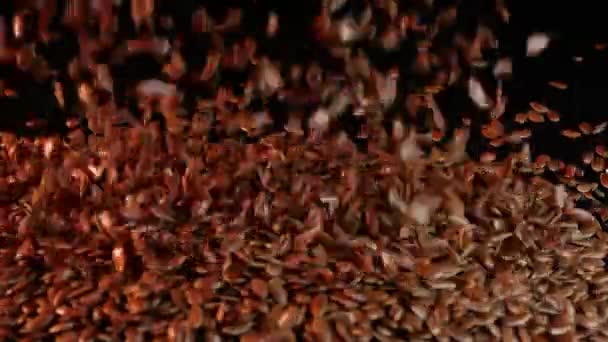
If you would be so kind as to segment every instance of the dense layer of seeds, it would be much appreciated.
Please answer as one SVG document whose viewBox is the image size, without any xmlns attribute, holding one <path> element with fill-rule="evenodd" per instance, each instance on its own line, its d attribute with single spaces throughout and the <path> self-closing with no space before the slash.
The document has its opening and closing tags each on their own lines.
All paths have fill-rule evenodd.
<svg viewBox="0 0 608 342">
<path fill-rule="evenodd" d="M 263 338 L 295 340 L 296 334 L 312 340 L 420 340 L 427 339 L 486 340 L 499 339 L 540 340 L 558 336 L 566 340 L 608 337 L 608 273 L 603 262 L 608 253 L 607 237 L 593 213 L 574 207 L 574 196 L 563 186 L 521 174 L 525 161 L 480 164 L 460 160 L 457 143 L 452 146 L 451 165 L 425 158 L 414 139 L 406 139 L 396 152 L 358 153 L 348 140 L 307 142 L 285 134 L 269 136 L 258 144 L 245 145 L 229 140 L 219 144 L 204 144 L 203 150 L 184 159 L 163 151 L 148 129 L 121 129 L 112 133 L 113 139 L 95 141 L 95 149 L 65 145 L 51 139 L 5 145 L 2 192 L 16 201 L 2 209 L 1 333 L 5 338 L 55 336 L 59 339 L 144 340 L 153 337 L 180 341 L 238 336 L 247 341 Z M 170 137 L 184 154 L 197 139 Z"/>
</svg>

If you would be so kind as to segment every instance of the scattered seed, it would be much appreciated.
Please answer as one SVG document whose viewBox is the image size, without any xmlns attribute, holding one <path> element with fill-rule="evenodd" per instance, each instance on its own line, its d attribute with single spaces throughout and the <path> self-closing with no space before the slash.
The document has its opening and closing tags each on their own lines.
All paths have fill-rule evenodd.
<svg viewBox="0 0 608 342">
<path fill-rule="evenodd" d="M 539 113 L 547 113 L 549 110 L 546 106 L 538 102 L 530 102 L 529 104 L 531 108 L 535 111 Z"/>
<path fill-rule="evenodd" d="M 564 82 L 558 81 L 551 81 L 547 83 L 550 85 L 548 86 L 550 86 L 557 89 L 561 90 L 565 90 L 568 88 L 568 84 Z"/>
<path fill-rule="evenodd" d="M 572 139 L 576 139 L 580 137 L 581 137 L 581 133 L 578 131 L 573 130 L 569 129 L 565 129 L 561 131 L 561 134 L 566 137 Z"/>
</svg>

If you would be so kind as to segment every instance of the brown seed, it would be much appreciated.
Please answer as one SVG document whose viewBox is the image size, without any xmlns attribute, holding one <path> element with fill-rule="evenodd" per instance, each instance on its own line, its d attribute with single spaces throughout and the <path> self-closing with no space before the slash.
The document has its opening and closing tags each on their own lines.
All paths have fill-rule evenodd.
<svg viewBox="0 0 608 342">
<path fill-rule="evenodd" d="M 539 113 L 545 113 L 549 111 L 549 109 L 544 105 L 538 102 L 535 102 L 533 101 L 529 103 L 530 107 L 535 111 Z"/>
<path fill-rule="evenodd" d="M 602 157 L 596 156 L 593 160 L 591 166 L 593 171 L 597 172 L 601 172 L 605 170 L 605 161 Z"/>
<path fill-rule="evenodd" d="M 69 321 L 67 322 L 57 323 L 49 328 L 49 332 L 52 334 L 58 334 L 73 329 L 76 324 L 77 323 Z"/>
<path fill-rule="evenodd" d="M 601 51 L 605 50 L 608 45 L 605 43 L 594 43 L 594 49 L 600 51 Z"/>
<path fill-rule="evenodd" d="M 54 310 L 49 305 L 37 314 L 37 316 L 27 321 L 25 325 L 21 331 L 26 334 L 32 333 L 40 331 L 44 329 L 51 323 L 55 316 Z"/>
<path fill-rule="evenodd" d="M 592 134 L 593 128 L 593 126 L 587 122 L 581 122 L 578 126 L 579 129 L 583 134 L 588 135 Z"/>
<path fill-rule="evenodd" d="M 582 193 L 589 193 L 594 190 L 597 187 L 597 183 L 581 183 L 577 185 L 577 191 L 578 191 Z"/>
<path fill-rule="evenodd" d="M 608 154 L 606 150 L 604 145 L 597 145 L 594 150 L 597 155 L 604 158 L 608 157 Z"/>
<path fill-rule="evenodd" d="M 317 341 L 329 342 L 334 341 L 335 337 L 333 335 L 333 330 L 326 320 L 320 317 L 315 317 L 310 325 L 312 331 Z"/>
<path fill-rule="evenodd" d="M 572 139 L 576 139 L 580 137 L 581 135 L 582 134 L 578 131 L 577 131 L 570 129 L 565 129 L 561 131 L 561 134 L 566 137 Z"/>
<path fill-rule="evenodd" d="M 277 325 L 279 329 L 291 329 L 298 324 L 302 317 L 301 315 L 301 311 L 299 307 L 295 305 L 290 305 L 283 309 L 277 318 Z"/>
<path fill-rule="evenodd" d="M 594 156 L 593 152 L 584 152 L 582 156 L 582 160 L 585 165 L 589 165 L 593 162 L 594 158 Z"/>
<path fill-rule="evenodd" d="M 530 111 L 529 113 L 528 111 L 528 118 L 531 122 L 536 123 L 542 123 L 545 121 L 544 116 L 540 113 L 534 111 Z"/>
<path fill-rule="evenodd" d="M 439 130 L 433 130 L 432 135 L 432 139 L 434 142 L 438 142 L 441 141 L 442 138 L 443 140 L 444 134 L 445 133 Z"/>
<path fill-rule="evenodd" d="M 572 178 L 575 176 L 576 172 L 577 169 L 575 165 L 569 164 L 568 164 L 563 171 L 564 171 L 564 174 L 563 174 L 565 178 Z"/>
<path fill-rule="evenodd" d="M 202 309 L 199 305 L 192 305 L 189 312 L 187 321 L 190 327 L 195 328 L 200 328 L 205 322 L 205 317 L 204 313 Z"/>
<path fill-rule="evenodd" d="M 550 85 L 548 86 L 550 86 L 557 89 L 561 90 L 565 90 L 568 88 L 568 84 L 564 82 L 560 81 L 551 81 L 547 83 Z"/>
<path fill-rule="evenodd" d="M 275 277 L 271 279 L 268 283 L 269 294 L 270 293 L 272 297 L 278 304 L 283 305 L 287 304 L 287 300 L 288 296 L 287 292 L 284 288 L 283 285 L 283 281 L 280 279 Z"/>
<path fill-rule="evenodd" d="M 600 181 L 602 186 L 606 188 L 608 188 L 608 174 L 604 173 L 603 172 L 600 176 Z"/>
<path fill-rule="evenodd" d="M 540 168 L 544 168 L 551 159 L 548 155 L 544 154 L 540 154 L 542 155 L 537 156 L 535 160 L 536 166 Z"/>
<path fill-rule="evenodd" d="M 262 299 L 266 298 L 268 294 L 268 287 L 267 283 L 263 280 L 258 278 L 255 278 L 251 280 L 251 288 L 254 294 L 255 294 Z"/>
<path fill-rule="evenodd" d="M 112 258 L 116 271 L 121 273 L 125 271 L 126 261 L 125 251 L 123 247 L 121 246 L 117 246 L 119 247 L 115 247 L 112 251 Z"/>
<path fill-rule="evenodd" d="M 28 238 L 23 241 L 23 242 L 18 248 L 16 252 L 15 258 L 18 260 L 34 256 L 35 252 L 35 248 L 32 239 Z"/>
<path fill-rule="evenodd" d="M 326 295 L 324 294 L 316 294 L 311 300 L 309 309 L 313 317 L 318 317 L 323 316 L 326 310 L 326 307 L 328 303 L 328 299 Z"/>
<path fill-rule="evenodd" d="M 553 110 L 551 110 L 546 114 L 548 119 L 552 122 L 559 122 L 561 118 L 560 117 L 559 113 Z"/>
<path fill-rule="evenodd" d="M 484 125 L 482 128 L 482 134 L 485 138 L 490 139 L 494 139 L 498 137 L 495 131 L 491 130 L 493 129 L 487 125 Z"/>
</svg>

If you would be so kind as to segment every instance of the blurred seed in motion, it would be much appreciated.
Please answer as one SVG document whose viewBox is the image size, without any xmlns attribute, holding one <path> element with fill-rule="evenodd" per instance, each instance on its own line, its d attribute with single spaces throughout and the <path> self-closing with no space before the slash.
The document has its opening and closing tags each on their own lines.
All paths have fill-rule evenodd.
<svg viewBox="0 0 608 342">
<path fill-rule="evenodd" d="M 608 126 L 608 121 L 605 121 L 593 127 L 592 134 L 599 134 L 605 131 L 605 130 Z"/>
<path fill-rule="evenodd" d="M 549 110 L 546 106 L 538 102 L 533 101 L 529 103 L 530 107 L 535 111 L 541 113 L 547 113 Z"/>
<path fill-rule="evenodd" d="M 594 158 L 594 153 L 590 151 L 586 152 L 584 152 L 582 156 L 582 160 L 585 165 L 589 165 L 593 162 Z"/>
<path fill-rule="evenodd" d="M 477 106 L 482 109 L 489 109 L 492 105 L 492 101 L 486 93 L 481 84 L 476 78 L 470 76 L 468 83 L 468 93 L 470 97 Z"/>
<path fill-rule="evenodd" d="M 578 131 L 570 129 L 565 129 L 561 131 L 561 135 L 571 139 L 576 139 L 580 137 L 581 137 L 581 133 Z"/>
<path fill-rule="evenodd" d="M 443 140 L 444 134 L 442 131 L 438 130 L 433 130 L 432 135 L 432 139 L 434 142 L 438 142 L 441 141 L 442 138 Z"/>
<path fill-rule="evenodd" d="M 565 178 L 573 178 L 576 174 L 576 166 L 571 164 L 568 164 L 563 171 L 565 173 L 563 174 Z"/>
<path fill-rule="evenodd" d="M 588 193 L 592 191 L 597 187 L 597 183 L 579 183 L 576 188 L 578 192 L 584 193 Z"/>
<path fill-rule="evenodd" d="M 601 172 L 605 170 L 605 159 L 601 158 L 603 157 L 596 156 L 593 160 L 591 164 L 592 170 L 596 172 Z"/>
<path fill-rule="evenodd" d="M 552 122 L 559 122 L 560 120 L 560 114 L 553 110 L 549 110 L 546 115 L 547 115 L 547 118 Z"/>
<path fill-rule="evenodd" d="M 602 157 L 604 158 L 608 157 L 608 153 L 606 150 L 604 145 L 596 145 L 594 151 L 597 155 Z"/>
<path fill-rule="evenodd" d="M 600 180 L 601 184 L 604 188 L 608 188 L 608 174 L 604 172 L 600 176 Z"/>
<path fill-rule="evenodd" d="M 593 129 L 593 127 L 587 122 L 583 122 L 579 123 L 578 127 L 581 132 L 586 135 L 590 135 L 592 133 Z"/>
<path fill-rule="evenodd" d="M 559 171 L 561 168 L 561 161 L 560 161 L 556 159 L 553 159 L 549 160 L 547 165 L 549 170 L 555 172 Z"/>
<path fill-rule="evenodd" d="M 126 258 L 125 251 L 123 246 L 116 246 L 112 251 L 112 260 L 116 271 L 121 273 L 125 271 L 126 263 Z"/>
<path fill-rule="evenodd" d="M 528 114 L 528 118 L 531 122 L 536 123 L 541 123 L 545 121 L 544 116 L 541 114 L 535 111 L 530 111 Z"/>
<path fill-rule="evenodd" d="M 528 38 L 527 43 L 527 57 L 536 57 L 540 55 L 548 46 L 551 40 L 549 36 L 545 33 L 537 33 L 539 32 L 531 34 Z"/>
<path fill-rule="evenodd" d="M 564 82 L 560 81 L 552 81 L 548 82 L 548 85 L 556 89 L 563 90 L 569 89 L 568 88 L 568 84 Z"/>
</svg>

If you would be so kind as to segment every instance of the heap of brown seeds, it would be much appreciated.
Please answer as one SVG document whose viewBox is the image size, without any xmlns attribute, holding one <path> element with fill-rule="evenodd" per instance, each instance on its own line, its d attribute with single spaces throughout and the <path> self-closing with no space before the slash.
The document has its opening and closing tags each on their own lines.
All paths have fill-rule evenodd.
<svg viewBox="0 0 608 342">
<path fill-rule="evenodd" d="M 370 340 L 545 341 L 605 340 L 608 336 L 608 275 L 603 260 L 608 253 L 608 237 L 592 213 L 574 207 L 574 197 L 565 187 L 519 173 L 526 161 L 511 159 L 506 162 L 480 164 L 457 157 L 466 139 L 454 140 L 450 154 L 440 162 L 426 157 L 409 133 L 393 154 L 374 150 L 362 155 L 346 139 L 307 141 L 295 135 L 271 135 L 258 144 L 245 145 L 229 139 L 220 144 L 203 144 L 199 153 L 191 153 L 199 141 L 194 138 L 166 137 L 174 148 L 162 149 L 157 132 L 148 128 L 126 128 L 111 132 L 112 139 L 90 137 L 89 145 L 61 142 L 56 139 L 18 140 L 6 134 L 3 139 L 2 193 L 15 201 L 2 208 L 0 330 L 2 338 L 38 340 L 52 336 L 60 341 L 121 340 L 219 341 L 236 336 L 243 341 L 279 340 L 343 341 Z"/>
</svg>

